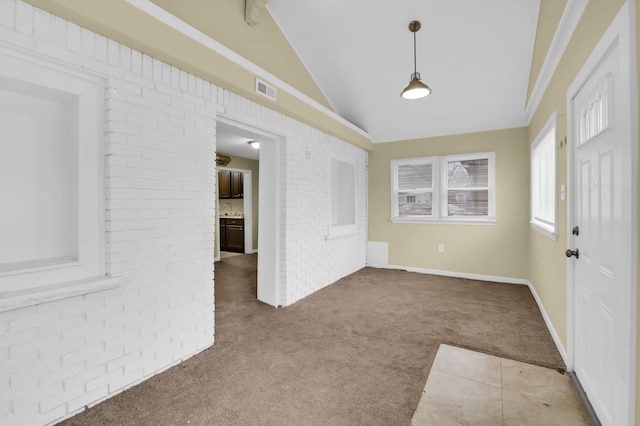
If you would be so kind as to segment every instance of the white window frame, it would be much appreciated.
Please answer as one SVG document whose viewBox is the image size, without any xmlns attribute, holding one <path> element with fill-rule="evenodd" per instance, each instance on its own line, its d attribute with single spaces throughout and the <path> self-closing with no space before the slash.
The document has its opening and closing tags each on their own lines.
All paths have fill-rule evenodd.
<svg viewBox="0 0 640 426">
<path fill-rule="evenodd" d="M 56 63 L 42 57 L 7 47 L 0 47 L 0 59 L 3 65 L 0 69 L 0 76 L 73 96 L 77 98 L 78 172 L 78 259 L 63 259 L 49 264 L 37 260 L 15 264 L 4 264 L 0 271 L 0 312 L 68 297 L 99 291 L 119 285 L 119 278 L 106 277 L 104 252 L 105 242 L 104 196 L 104 101 L 105 79 L 98 75 Z"/>
<path fill-rule="evenodd" d="M 475 224 L 479 225 L 496 223 L 495 206 L 496 191 L 495 170 L 495 152 L 476 152 L 444 156 L 420 157 L 391 160 L 391 221 L 395 223 L 444 223 Z M 447 163 L 451 161 L 462 161 L 476 159 L 488 159 L 488 216 L 448 216 L 448 194 Z M 400 166 L 414 164 L 432 164 L 432 189 L 418 188 L 415 192 L 422 192 L 427 191 L 432 192 L 432 215 L 399 216 L 399 192 L 412 192 L 407 190 L 400 191 L 398 187 L 398 171 Z"/>
<path fill-rule="evenodd" d="M 531 182 L 531 198 L 530 223 L 533 228 L 556 241 L 558 236 L 557 231 L 557 212 L 558 206 L 556 190 L 557 178 L 557 154 L 556 150 L 557 138 L 557 113 L 554 112 L 542 129 L 532 144 L 530 157 L 531 165 L 531 174 L 530 178 Z M 539 192 L 536 183 L 539 179 L 537 173 L 541 170 L 537 163 L 545 150 L 547 154 L 551 153 L 552 159 L 546 158 L 547 162 L 552 160 L 553 164 L 551 168 L 553 172 L 551 177 L 545 175 L 548 190 L 550 187 L 553 194 L 553 217 L 552 221 L 546 220 L 536 215 L 537 210 L 536 207 L 546 203 L 542 200 L 543 194 Z"/>
<path fill-rule="evenodd" d="M 438 211 L 439 198 L 436 191 L 438 171 L 439 167 L 438 157 L 417 157 L 391 161 L 391 192 L 392 204 L 391 208 L 393 221 L 410 222 L 433 220 L 437 218 L 436 212 Z M 398 186 L 398 171 L 401 166 L 410 165 L 415 165 L 417 164 L 431 164 L 432 168 L 432 184 L 431 188 L 425 187 L 415 188 L 411 190 L 400 190 Z M 432 194 L 432 215 L 409 216 L 401 217 L 399 210 L 399 198 L 400 192 L 419 193 L 427 192 Z"/>
</svg>

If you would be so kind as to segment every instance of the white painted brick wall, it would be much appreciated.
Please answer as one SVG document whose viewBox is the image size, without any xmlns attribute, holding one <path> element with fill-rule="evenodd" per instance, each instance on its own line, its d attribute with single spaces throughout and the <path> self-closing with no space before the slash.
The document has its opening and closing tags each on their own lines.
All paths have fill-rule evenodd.
<svg viewBox="0 0 640 426">
<path fill-rule="evenodd" d="M 283 305 L 290 304 L 362 268 L 366 262 L 367 206 L 367 154 L 362 150 L 309 128 L 303 129 L 301 137 L 291 137 L 287 139 L 286 216 L 286 232 L 283 248 L 286 260 L 284 267 L 286 282 Z M 331 219 L 330 205 L 331 191 L 330 161 L 332 157 L 346 161 L 354 161 L 357 166 L 356 188 L 357 194 L 356 222 L 359 233 L 328 239 Z"/>
<path fill-rule="evenodd" d="M 187 358 L 214 343 L 213 251 L 215 179 L 215 114 L 237 118 L 286 137 L 281 150 L 282 233 L 281 237 L 281 305 L 288 305 L 365 266 L 367 233 L 367 153 L 263 106 L 257 104 L 178 69 L 17 0 L 0 0 L 0 44 L 15 47 L 105 76 L 105 144 L 106 272 L 122 276 L 121 287 L 0 313 L 0 423 L 4 425 L 41 425 L 56 422 L 95 404 Z M 358 164 L 358 234 L 328 240 L 331 154 L 353 158 Z"/>
</svg>

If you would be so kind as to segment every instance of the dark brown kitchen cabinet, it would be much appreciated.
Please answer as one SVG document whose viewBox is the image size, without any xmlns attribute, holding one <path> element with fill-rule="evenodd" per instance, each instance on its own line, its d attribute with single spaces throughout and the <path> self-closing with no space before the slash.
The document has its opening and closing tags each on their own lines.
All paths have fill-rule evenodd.
<svg viewBox="0 0 640 426">
<path fill-rule="evenodd" d="M 220 251 L 227 251 L 244 253 L 244 219 L 226 218 L 220 217 Z"/>
<path fill-rule="evenodd" d="M 234 171 L 220 170 L 218 173 L 218 185 L 219 197 L 220 199 L 243 198 L 243 173 Z"/>
<path fill-rule="evenodd" d="M 231 172 L 231 198 L 243 198 L 243 172 Z"/>
<path fill-rule="evenodd" d="M 231 171 L 218 171 L 218 182 L 219 198 L 227 199 L 231 197 Z"/>
</svg>

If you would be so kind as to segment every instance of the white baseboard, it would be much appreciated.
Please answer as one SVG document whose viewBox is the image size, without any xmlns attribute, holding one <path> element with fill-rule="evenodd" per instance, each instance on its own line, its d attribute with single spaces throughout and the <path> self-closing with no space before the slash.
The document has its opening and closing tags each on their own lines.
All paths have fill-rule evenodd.
<svg viewBox="0 0 640 426">
<path fill-rule="evenodd" d="M 469 279 L 484 281 L 525 285 L 529 285 L 528 281 L 524 279 L 496 276 L 483 275 L 449 271 L 429 269 L 395 265 L 368 263 L 367 266 L 377 268 L 387 269 L 404 270 L 410 272 L 435 275 Z"/>
<path fill-rule="evenodd" d="M 547 313 L 533 285 L 529 282 L 526 282 L 538 306 L 549 331 L 560 354 L 567 368 L 570 364 L 568 361 L 568 356 L 566 351 Z"/>
<path fill-rule="evenodd" d="M 544 319 L 546 325 L 563 360 L 565 365 L 569 366 L 567 354 L 555 329 L 533 285 L 526 279 L 484 275 L 438 270 L 436 270 L 403 266 L 374 263 L 368 263 L 367 266 L 377 268 L 403 270 L 411 272 L 444 276 L 477 280 L 511 284 L 524 285 L 528 286 Z"/>
</svg>

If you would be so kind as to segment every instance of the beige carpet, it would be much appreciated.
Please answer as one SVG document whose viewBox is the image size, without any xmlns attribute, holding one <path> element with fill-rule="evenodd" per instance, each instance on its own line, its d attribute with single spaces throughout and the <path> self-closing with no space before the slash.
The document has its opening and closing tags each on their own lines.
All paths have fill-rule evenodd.
<svg viewBox="0 0 640 426">
<path fill-rule="evenodd" d="M 216 343 L 214 347 L 68 420 L 67 425 L 410 425 L 439 344 L 445 343 L 508 358 L 560 369 L 565 368 L 527 286 L 482 282 L 388 270 L 366 268 L 286 308 L 274 309 L 255 300 L 256 255 L 243 255 L 216 262 Z"/>
<path fill-rule="evenodd" d="M 241 253 L 221 251 L 220 254 L 220 259 L 223 260 L 233 257 L 244 255 Z"/>
</svg>

